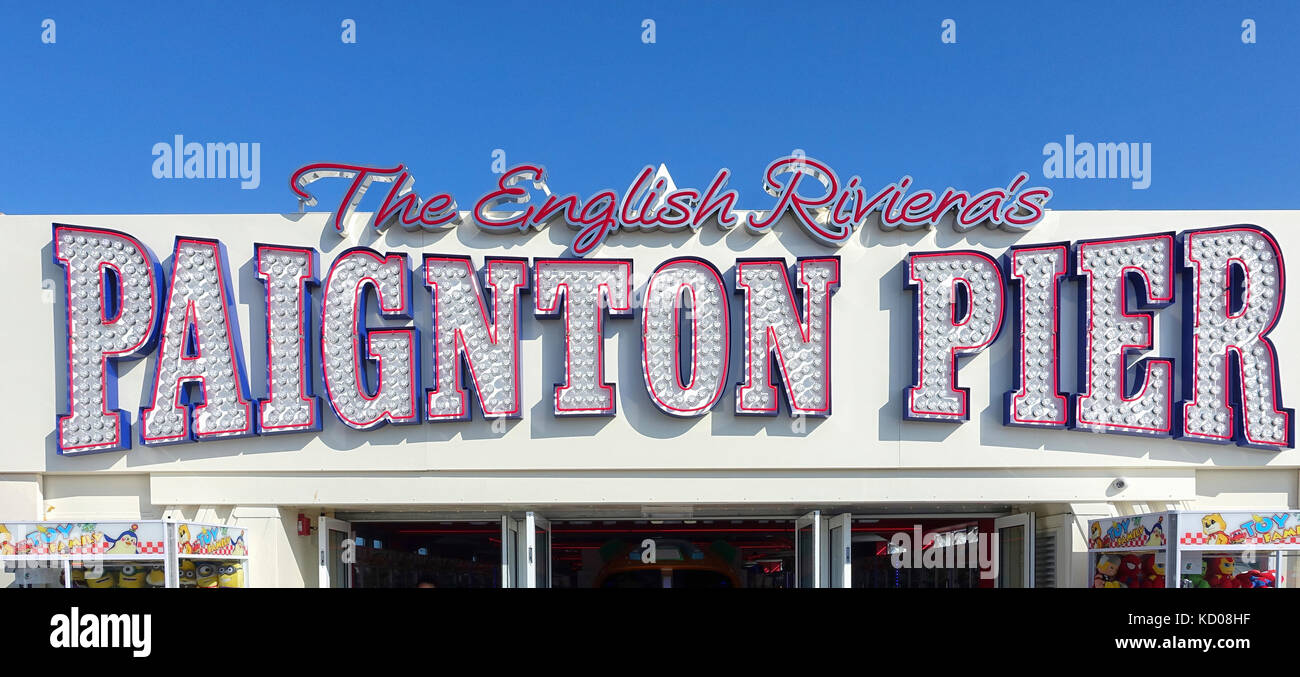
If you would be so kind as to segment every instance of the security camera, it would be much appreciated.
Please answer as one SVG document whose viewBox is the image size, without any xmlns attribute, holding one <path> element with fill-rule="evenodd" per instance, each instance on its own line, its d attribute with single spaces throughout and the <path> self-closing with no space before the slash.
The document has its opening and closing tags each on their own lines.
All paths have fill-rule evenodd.
<svg viewBox="0 0 1300 677">
<path fill-rule="evenodd" d="M 1124 477 L 1119 477 L 1112 482 L 1112 486 L 1117 490 L 1124 490 L 1127 486 L 1127 481 Z"/>
</svg>

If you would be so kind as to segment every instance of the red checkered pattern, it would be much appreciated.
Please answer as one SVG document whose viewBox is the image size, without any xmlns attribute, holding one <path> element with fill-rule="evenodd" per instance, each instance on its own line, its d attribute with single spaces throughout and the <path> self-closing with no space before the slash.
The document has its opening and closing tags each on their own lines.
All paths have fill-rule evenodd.
<svg viewBox="0 0 1300 677">
<path fill-rule="evenodd" d="M 111 547 L 106 543 L 98 543 L 93 545 L 83 545 L 71 546 L 69 550 L 70 554 L 79 554 L 83 555 L 94 554 L 103 554 Z M 137 554 L 164 554 L 164 543 L 160 541 L 156 542 L 148 541 L 142 541 L 137 544 Z"/>
<path fill-rule="evenodd" d="M 1203 533 L 1189 532 L 1184 532 L 1180 538 L 1179 542 L 1183 545 L 1220 545 L 1217 541 L 1211 540 L 1208 536 Z M 1294 536 L 1286 538 L 1270 541 L 1266 541 L 1261 537 L 1249 537 L 1237 543 L 1233 543 L 1230 545 L 1255 545 L 1278 544 L 1300 544 L 1300 537 Z"/>
</svg>

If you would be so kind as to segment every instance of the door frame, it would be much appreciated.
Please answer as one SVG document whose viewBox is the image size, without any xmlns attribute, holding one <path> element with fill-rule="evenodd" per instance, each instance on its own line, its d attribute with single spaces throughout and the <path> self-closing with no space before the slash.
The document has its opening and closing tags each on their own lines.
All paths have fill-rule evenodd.
<svg viewBox="0 0 1300 677">
<path fill-rule="evenodd" d="M 850 588 L 852 575 L 852 514 L 842 513 L 825 520 L 827 534 L 826 541 L 826 566 L 827 576 L 824 587 L 839 588 Z"/>
<path fill-rule="evenodd" d="M 501 584 L 503 588 L 511 588 L 516 587 L 516 577 L 518 566 L 517 558 L 518 548 L 519 520 L 515 519 L 508 515 L 502 515 L 500 519 L 501 523 Z"/>
<path fill-rule="evenodd" d="M 329 532 L 340 532 L 345 534 L 345 543 L 349 541 L 353 543 L 353 561 L 348 563 L 346 555 L 341 563 L 345 585 L 340 587 L 350 588 L 353 584 L 354 576 L 353 566 L 355 562 L 355 533 L 352 528 L 351 522 L 335 519 L 323 515 L 318 518 L 317 534 L 318 548 L 318 588 L 332 588 L 329 574 L 328 561 L 330 556 L 329 543 Z"/>
<path fill-rule="evenodd" d="M 995 518 L 994 523 L 994 531 L 998 536 L 998 546 L 995 555 L 1001 561 L 1002 537 L 1001 533 L 1004 528 L 1023 527 L 1025 535 L 1024 544 L 1024 561 L 1022 565 L 1022 577 L 1025 583 L 1024 587 L 1033 588 L 1035 584 L 1034 576 L 1035 544 L 1035 515 L 1032 511 Z M 1001 587 L 1002 568 L 1007 563 L 999 561 L 999 573 L 995 579 L 995 587 Z"/>
<path fill-rule="evenodd" d="M 822 523 L 820 510 L 813 510 L 795 520 L 794 532 L 795 536 L 795 588 L 805 587 L 802 583 L 805 571 L 809 571 L 811 575 L 811 585 L 806 587 L 816 588 L 821 587 L 821 570 L 822 566 L 821 537 Z M 812 540 L 812 545 L 810 549 L 812 562 L 804 562 L 802 556 L 801 532 L 805 527 L 809 528 L 809 533 Z"/>
<path fill-rule="evenodd" d="M 550 520 L 530 511 L 524 513 L 522 517 L 502 516 L 502 588 L 550 588 L 552 579 L 552 537 Z M 536 535 L 539 530 L 545 533 L 544 547 L 539 546 Z M 538 565 L 544 561 L 544 580 L 539 581 Z"/>
<path fill-rule="evenodd" d="M 551 525 L 548 519 L 530 511 L 525 513 L 522 523 L 527 547 L 523 552 L 527 553 L 527 576 L 523 587 L 534 588 L 550 588 L 552 581 L 552 540 Z M 537 544 L 537 533 L 540 529 L 545 535 L 544 547 Z M 544 580 L 539 580 L 538 567 L 544 562 Z"/>
</svg>

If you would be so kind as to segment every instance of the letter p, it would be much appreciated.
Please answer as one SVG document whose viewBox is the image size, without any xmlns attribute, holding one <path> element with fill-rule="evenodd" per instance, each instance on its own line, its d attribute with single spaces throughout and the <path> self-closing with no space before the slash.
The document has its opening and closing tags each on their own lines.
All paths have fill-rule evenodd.
<svg viewBox="0 0 1300 677">
<path fill-rule="evenodd" d="M 913 350 L 913 384 L 905 389 L 905 419 L 961 422 L 969 419 L 968 389 L 958 387 L 957 376 L 958 358 L 977 354 L 995 340 L 1001 328 L 1004 311 L 1005 288 L 999 267 L 989 256 L 972 250 L 911 254 L 908 260 L 908 287 L 914 289 L 914 326 L 916 335 Z"/>
</svg>

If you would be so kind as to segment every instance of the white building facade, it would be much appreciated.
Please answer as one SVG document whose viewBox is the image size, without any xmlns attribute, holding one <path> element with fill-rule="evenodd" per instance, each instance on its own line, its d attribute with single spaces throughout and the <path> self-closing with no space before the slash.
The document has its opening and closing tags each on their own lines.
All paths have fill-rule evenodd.
<svg viewBox="0 0 1300 677">
<path fill-rule="evenodd" d="M 1001 575 L 985 585 L 1078 587 L 1092 585 L 1087 534 L 1089 520 L 1158 511 L 1283 511 L 1300 509 L 1291 387 L 1300 381 L 1300 314 L 1283 306 L 1285 263 L 1300 254 L 1300 211 L 1050 212 L 1030 229 L 860 228 L 836 248 L 807 237 L 788 215 L 765 234 L 705 225 L 696 232 L 621 232 L 581 260 L 568 253 L 574 233 L 562 224 L 514 235 L 482 232 L 470 218 L 448 230 L 354 227 L 334 234 L 330 214 L 0 216 L 12 245 L 3 274 L 7 384 L 0 394 L 8 434 L 0 460 L 0 524 L 174 520 L 241 527 L 247 540 L 246 579 L 253 586 L 376 585 L 393 560 L 445 556 L 483 573 L 447 579 L 502 586 L 597 585 L 619 579 L 610 561 L 670 558 L 667 531 L 687 543 L 698 532 L 738 567 L 734 586 L 786 573 L 778 585 L 861 586 L 880 571 L 864 559 L 897 552 L 879 545 L 914 522 L 927 534 L 1001 534 Z M 1188 265 L 1196 232 L 1244 224 L 1234 241 L 1207 240 L 1206 273 Z M 377 264 L 376 285 L 395 285 L 386 299 L 337 262 L 359 251 Z M 458 530 L 483 535 L 475 555 L 441 553 L 436 539 Z M 162 274 L 133 286 L 131 240 L 153 254 Z M 200 405 L 205 397 L 232 405 L 204 419 L 167 416 Z M 174 288 L 181 275 L 224 284 L 225 294 Z M 321 284 L 272 284 L 277 262 Z M 69 325 L 78 322 L 111 347 L 90 347 Z M 391 585 L 409 585 L 420 566 L 405 564 Z M 788 531 L 794 538 L 763 551 L 762 539 Z M 95 265 L 125 247 L 113 273 Z M 157 391 L 183 398 L 151 410 Z M 137 347 L 128 358 L 85 354 Z M 360 325 L 371 341 L 351 353 Z M 228 338 L 236 368 L 215 343 Z M 596 560 L 627 540 L 633 550 Z M 121 287 L 122 297 L 103 301 L 104 289 Z M 327 304 L 345 303 L 335 323 Z"/>
</svg>

